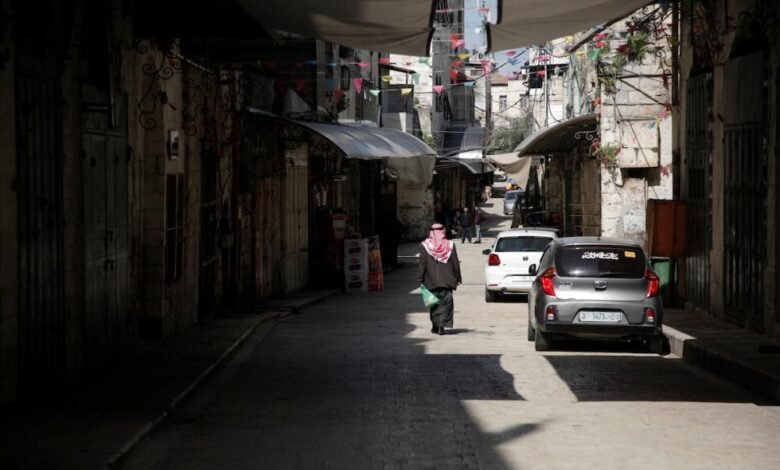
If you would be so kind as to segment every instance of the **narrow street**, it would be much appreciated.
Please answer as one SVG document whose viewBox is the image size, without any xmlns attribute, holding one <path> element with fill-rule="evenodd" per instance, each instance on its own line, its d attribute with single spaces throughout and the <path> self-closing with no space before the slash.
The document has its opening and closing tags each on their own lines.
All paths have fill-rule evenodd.
<svg viewBox="0 0 780 470">
<path fill-rule="evenodd" d="M 780 412 L 754 397 L 670 355 L 663 357 L 646 353 L 637 347 L 609 344 L 572 344 L 564 350 L 538 354 L 526 339 L 527 308 L 523 298 L 487 305 L 484 300 L 481 250 L 491 242 L 489 238 L 481 244 L 457 244 L 465 278 L 455 297 L 455 327 L 444 336 L 434 336 L 416 288 L 415 245 L 404 245 L 399 255 L 407 265 L 386 275 L 384 292 L 337 296 L 307 309 L 301 314 L 257 330 L 241 352 L 123 462 L 124 469 L 276 468 L 431 468 L 542 469 L 557 468 L 772 469 L 780 467 L 776 444 L 768 437 L 780 435 Z M 510 222 L 494 214 L 488 222 L 490 237 Z M 485 210 L 496 214 L 500 199 L 492 199 Z"/>
</svg>

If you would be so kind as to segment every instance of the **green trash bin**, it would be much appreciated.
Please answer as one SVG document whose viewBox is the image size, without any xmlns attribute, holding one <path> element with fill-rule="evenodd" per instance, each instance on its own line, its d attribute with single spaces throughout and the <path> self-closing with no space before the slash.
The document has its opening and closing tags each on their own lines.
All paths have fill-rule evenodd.
<svg viewBox="0 0 780 470">
<path fill-rule="evenodd" d="M 670 258 L 658 257 L 653 257 L 651 260 L 651 264 L 653 271 L 659 276 L 659 291 L 664 305 L 671 305 L 670 293 L 671 289 L 669 287 L 670 283 L 673 282 L 673 274 L 671 268 L 672 263 Z"/>
</svg>

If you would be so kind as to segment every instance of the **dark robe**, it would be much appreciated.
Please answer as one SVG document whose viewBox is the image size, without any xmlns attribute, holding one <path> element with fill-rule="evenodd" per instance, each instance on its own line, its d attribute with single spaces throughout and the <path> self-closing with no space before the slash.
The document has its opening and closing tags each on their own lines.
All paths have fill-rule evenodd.
<svg viewBox="0 0 780 470">
<path fill-rule="evenodd" d="M 418 281 L 423 284 L 435 295 L 440 299 L 439 303 L 430 309 L 430 317 L 432 324 L 435 328 L 442 327 L 452 327 L 454 312 L 453 292 L 462 281 L 460 265 L 455 246 L 446 264 L 438 262 L 421 246 L 419 260 L 420 266 Z"/>
</svg>

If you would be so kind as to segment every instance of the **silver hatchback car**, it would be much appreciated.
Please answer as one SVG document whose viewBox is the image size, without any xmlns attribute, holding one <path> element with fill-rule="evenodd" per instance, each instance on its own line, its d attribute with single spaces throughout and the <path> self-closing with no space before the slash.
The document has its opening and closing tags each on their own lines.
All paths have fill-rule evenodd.
<svg viewBox="0 0 780 470">
<path fill-rule="evenodd" d="M 663 308 L 659 292 L 659 278 L 652 270 L 642 248 L 632 241 L 591 237 L 572 237 L 553 240 L 543 254 L 538 266 L 531 266 L 528 273 L 536 276 L 529 293 L 528 304 L 529 313 L 528 340 L 535 342 L 536 351 L 549 350 L 552 336 L 563 335 L 584 338 L 643 338 L 651 352 L 662 353 L 665 339 L 662 334 Z"/>
</svg>

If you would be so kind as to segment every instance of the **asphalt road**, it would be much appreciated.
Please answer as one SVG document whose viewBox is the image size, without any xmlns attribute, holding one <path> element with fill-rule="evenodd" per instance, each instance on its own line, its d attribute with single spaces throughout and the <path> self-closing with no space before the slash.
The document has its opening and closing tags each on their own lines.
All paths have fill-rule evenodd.
<svg viewBox="0 0 780 470">
<path fill-rule="evenodd" d="M 482 245 L 457 242 L 465 279 L 455 296 L 455 328 L 443 336 L 431 335 L 428 317 L 417 290 L 415 267 L 405 267 L 386 275 L 384 292 L 338 296 L 311 307 L 301 314 L 258 330 L 231 362 L 123 462 L 126 469 L 279 469 L 296 468 L 414 469 L 473 468 L 498 469 L 779 469 L 780 414 L 776 408 L 674 357 L 653 355 L 634 345 L 606 343 L 573 343 L 550 353 L 537 353 L 526 339 L 527 308 L 522 298 L 488 305 L 484 300 Z M 499 224 L 487 232 L 489 236 L 509 223 L 497 215 L 485 225 Z M 414 246 L 403 247 L 402 260 L 413 261 Z"/>
</svg>

